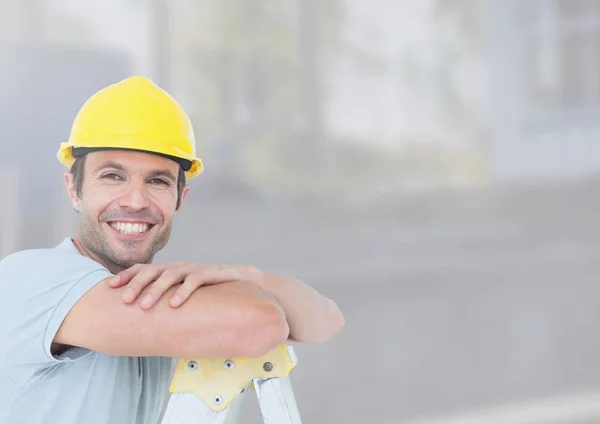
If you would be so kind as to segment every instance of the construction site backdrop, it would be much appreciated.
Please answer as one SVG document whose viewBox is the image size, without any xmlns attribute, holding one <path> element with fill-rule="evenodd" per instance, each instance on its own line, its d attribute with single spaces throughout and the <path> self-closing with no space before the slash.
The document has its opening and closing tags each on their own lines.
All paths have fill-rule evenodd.
<svg viewBox="0 0 600 424">
<path fill-rule="evenodd" d="M 600 424 L 600 284 L 600 227 L 596 219 L 600 185 L 600 4 L 594 0 L 233 0 L 176 1 L 154 0 L 83 2 L 75 0 L 1 0 L 0 9 L 0 257 L 24 248 L 53 246 L 74 233 L 77 217 L 64 193 L 62 170 L 55 157 L 59 142 L 65 141 L 77 110 L 94 91 L 135 73 L 148 76 L 175 96 L 191 115 L 206 172 L 192 183 L 190 195 L 176 221 L 171 243 L 158 259 L 219 263 L 245 263 L 301 278 L 338 302 L 346 317 L 346 329 L 328 344 L 296 346 L 299 362 L 292 379 L 305 423 L 440 424 L 469 423 Z M 249 402 L 250 423 L 260 423 L 258 408 Z"/>
</svg>

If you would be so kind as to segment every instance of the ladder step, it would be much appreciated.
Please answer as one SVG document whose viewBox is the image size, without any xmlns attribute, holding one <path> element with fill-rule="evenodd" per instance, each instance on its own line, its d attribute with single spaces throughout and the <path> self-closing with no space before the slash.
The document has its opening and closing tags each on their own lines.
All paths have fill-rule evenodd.
<svg viewBox="0 0 600 424">
<path fill-rule="evenodd" d="M 268 424 L 302 424 L 289 376 L 290 371 L 296 366 L 297 361 L 293 347 L 282 344 L 265 355 L 257 358 L 180 358 L 172 380 L 170 389 L 171 395 L 160 424 L 238 424 L 244 399 L 250 390 L 255 390 L 264 422 Z"/>
</svg>

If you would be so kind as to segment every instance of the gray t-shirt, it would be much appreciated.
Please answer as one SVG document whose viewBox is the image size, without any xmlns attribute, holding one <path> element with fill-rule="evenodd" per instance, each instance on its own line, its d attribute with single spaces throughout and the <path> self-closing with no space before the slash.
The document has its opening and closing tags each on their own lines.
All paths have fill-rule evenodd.
<svg viewBox="0 0 600 424">
<path fill-rule="evenodd" d="M 104 267 L 79 253 L 70 239 L 66 239 L 56 248 L 26 250 L 8 256 L 0 262 L 0 424 L 154 424 L 158 422 L 165 405 L 173 362 L 172 358 L 150 357 L 126 357 L 108 356 L 80 348 L 74 348 L 58 356 L 52 356 L 50 348 L 55 334 L 69 311 L 89 289 L 112 274 Z"/>
</svg>

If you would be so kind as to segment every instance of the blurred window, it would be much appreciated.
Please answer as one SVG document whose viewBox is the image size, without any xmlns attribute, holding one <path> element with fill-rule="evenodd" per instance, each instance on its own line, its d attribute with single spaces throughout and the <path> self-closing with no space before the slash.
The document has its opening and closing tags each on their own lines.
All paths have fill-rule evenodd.
<svg viewBox="0 0 600 424">
<path fill-rule="evenodd" d="M 535 114 L 564 113 L 579 115 L 592 112 L 596 115 L 600 106 L 600 0 L 516 0 L 517 21 L 522 42 L 518 47 L 524 69 L 521 74 L 526 106 L 529 111 Z"/>
</svg>

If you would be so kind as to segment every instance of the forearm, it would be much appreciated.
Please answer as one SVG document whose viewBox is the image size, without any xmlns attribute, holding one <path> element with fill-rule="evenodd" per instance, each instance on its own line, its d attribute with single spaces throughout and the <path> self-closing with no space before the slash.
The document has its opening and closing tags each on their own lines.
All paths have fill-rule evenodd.
<svg viewBox="0 0 600 424">
<path fill-rule="evenodd" d="M 104 281 L 96 285 L 85 294 L 70 311 L 54 338 L 56 345 L 79 346 L 109 355 L 126 356 L 163 356 L 182 357 L 261 356 L 289 337 L 289 329 L 282 306 L 274 296 L 250 281 L 242 281 L 203 286 L 196 290 L 184 304 L 177 308 L 170 307 L 168 300 L 176 290 L 176 286 L 171 287 L 150 310 L 143 310 L 136 304 L 127 305 L 122 302 L 121 293 L 126 287 L 116 290 L 109 287 L 108 282 Z"/>
<path fill-rule="evenodd" d="M 344 318 L 338 306 L 330 299 L 324 296 L 307 284 L 297 279 L 270 274 L 252 269 L 245 271 L 246 276 L 275 297 L 284 309 L 290 332 L 290 340 L 301 342 L 324 342 L 339 332 L 344 325 Z"/>
</svg>

